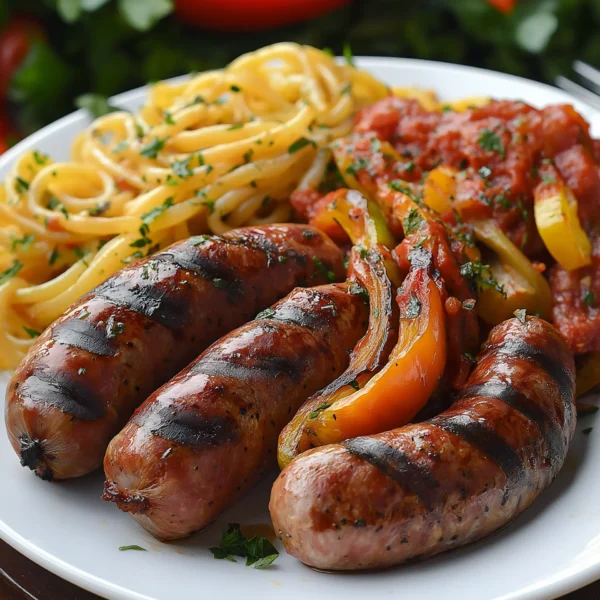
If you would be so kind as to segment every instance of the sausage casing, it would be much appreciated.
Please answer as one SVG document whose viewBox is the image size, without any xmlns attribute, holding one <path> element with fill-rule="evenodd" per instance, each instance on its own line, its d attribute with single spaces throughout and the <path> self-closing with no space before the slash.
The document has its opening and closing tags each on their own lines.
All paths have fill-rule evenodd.
<svg viewBox="0 0 600 600">
<path fill-rule="evenodd" d="M 45 479 L 63 479 L 82 475 L 100 466 L 109 441 L 145 398 L 192 360 L 212 342 L 250 319 L 298 285 L 312 285 L 343 277 L 342 254 L 329 238 L 314 228 L 301 225 L 274 225 L 237 229 L 220 237 L 200 236 L 178 243 L 117 273 L 74 305 L 43 334 L 17 369 L 7 390 L 6 422 L 10 439 L 23 464 Z"/>
<path fill-rule="evenodd" d="M 270 507 L 274 525 L 287 550 L 306 564 L 323 569 L 340 570 L 382 568 L 433 555 L 477 540 L 503 526 L 530 505 L 552 481 L 562 466 L 575 427 L 574 396 L 574 362 L 563 339 L 549 323 L 529 316 L 525 324 L 515 318 L 494 327 L 462 394 L 447 411 L 425 422 L 308 451 L 287 465 L 273 486 Z"/>
<path fill-rule="evenodd" d="M 121 509 L 130 512 L 143 527 L 160 539 L 178 539 L 204 527 L 261 476 L 266 468 L 275 466 L 278 434 L 306 398 L 328 384 L 346 368 L 351 350 L 367 328 L 368 306 L 360 295 L 349 293 L 353 285 L 346 283 L 297 290 L 249 323 L 216 342 L 188 367 L 148 399 L 124 428 L 110 443 L 105 458 L 106 485 L 104 499 L 115 502 Z"/>
</svg>

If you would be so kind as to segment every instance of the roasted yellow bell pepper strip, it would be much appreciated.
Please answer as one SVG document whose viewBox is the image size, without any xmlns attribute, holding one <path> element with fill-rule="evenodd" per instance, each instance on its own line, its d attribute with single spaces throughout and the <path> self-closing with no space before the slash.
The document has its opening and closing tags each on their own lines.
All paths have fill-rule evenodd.
<svg viewBox="0 0 600 600">
<path fill-rule="evenodd" d="M 330 195 L 331 201 L 320 210 L 310 222 L 318 227 L 329 228 L 333 219 L 345 230 L 354 244 L 350 259 L 350 279 L 355 281 L 358 289 L 368 294 L 370 307 L 369 325 L 367 332 L 353 350 L 348 369 L 316 398 L 309 399 L 282 433 L 279 446 L 279 460 L 282 467 L 299 452 L 299 443 L 302 437 L 306 419 L 324 402 L 320 398 L 325 395 L 330 395 L 359 379 L 366 381 L 384 364 L 397 338 L 397 308 L 394 295 L 401 281 L 401 276 L 389 250 L 395 243 L 377 206 L 355 190 L 338 190 Z"/>
<path fill-rule="evenodd" d="M 430 171 L 425 179 L 423 193 L 423 201 L 428 207 L 441 214 L 452 209 L 452 202 L 455 198 L 457 186 L 456 181 L 457 170 L 451 167 L 445 166 L 440 166 Z"/>
<path fill-rule="evenodd" d="M 398 300 L 400 311 L 400 333 L 398 342 L 392 351 L 385 367 L 375 375 L 367 380 L 361 376 L 331 394 L 318 394 L 303 408 L 281 434 L 278 456 L 280 466 L 284 467 L 294 456 L 313 447 L 337 442 L 354 437 L 388 430 L 407 423 L 423 408 L 438 385 L 446 364 L 446 334 L 444 305 L 441 292 L 429 274 L 430 268 L 420 266 L 409 273 L 399 293 Z M 291 432 L 295 434 L 292 445 L 287 444 Z M 421 253 L 428 254 L 431 261 L 431 255 L 421 248 Z"/>
<path fill-rule="evenodd" d="M 534 213 L 537 229 L 546 247 L 555 260 L 565 269 L 569 271 L 591 264 L 591 243 L 580 223 L 578 216 L 578 206 L 576 198 L 570 189 L 559 177 L 555 169 L 549 166 L 540 173 L 542 181 L 536 188 L 534 194 Z"/>
<path fill-rule="evenodd" d="M 538 314 L 546 320 L 551 319 L 552 295 L 547 281 L 528 259 L 491 219 L 471 222 L 476 238 L 494 253 L 498 259 L 490 261 L 490 276 L 483 275 L 480 281 L 480 292 L 477 306 L 479 315 L 489 324 L 496 324 L 511 317 L 514 311 L 519 308 L 525 308 L 528 312 Z M 486 278 L 494 284 L 486 286 Z"/>
</svg>

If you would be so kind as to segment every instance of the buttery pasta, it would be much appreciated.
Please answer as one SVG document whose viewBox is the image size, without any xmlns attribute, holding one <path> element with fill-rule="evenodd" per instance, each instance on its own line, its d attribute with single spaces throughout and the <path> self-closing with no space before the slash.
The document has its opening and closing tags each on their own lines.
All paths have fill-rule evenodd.
<svg viewBox="0 0 600 600">
<path fill-rule="evenodd" d="M 338 64 L 331 55 L 311 47 L 283 42 L 240 57 L 223 70 L 201 73 L 182 83 L 159 83 L 150 88 L 147 103 L 135 114 L 118 110 L 97 119 L 73 142 L 71 163 L 54 163 L 51 158 L 35 151 L 26 152 L 15 164 L 0 190 L 0 368 L 14 368 L 39 332 L 59 316 L 69 305 L 123 266 L 193 233 L 212 232 L 218 234 L 246 224 L 262 224 L 290 220 L 289 194 L 299 185 L 307 185 L 322 174 L 329 159 L 329 143 L 349 133 L 357 110 L 389 94 L 388 88 L 372 76 L 347 64 Z"/>
</svg>

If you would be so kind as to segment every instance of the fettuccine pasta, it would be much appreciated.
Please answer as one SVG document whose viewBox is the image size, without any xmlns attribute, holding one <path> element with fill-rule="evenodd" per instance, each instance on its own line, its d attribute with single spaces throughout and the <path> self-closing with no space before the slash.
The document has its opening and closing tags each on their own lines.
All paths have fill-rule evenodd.
<svg viewBox="0 0 600 600">
<path fill-rule="evenodd" d="M 147 103 L 136 113 L 116 111 L 97 119 L 74 140 L 71 163 L 54 163 L 50 157 L 31 150 L 18 159 L 0 191 L 0 368 L 14 368 L 36 336 L 74 302 L 121 267 L 191 234 L 210 231 L 218 234 L 243 225 L 289 221 L 291 210 L 288 200 L 293 189 L 325 168 L 330 142 L 349 133 L 357 110 L 391 93 L 386 86 L 367 73 L 347 64 L 338 64 L 331 55 L 311 47 L 283 42 L 240 57 L 224 69 L 197 75 L 182 83 L 158 83 L 150 89 Z"/>
</svg>

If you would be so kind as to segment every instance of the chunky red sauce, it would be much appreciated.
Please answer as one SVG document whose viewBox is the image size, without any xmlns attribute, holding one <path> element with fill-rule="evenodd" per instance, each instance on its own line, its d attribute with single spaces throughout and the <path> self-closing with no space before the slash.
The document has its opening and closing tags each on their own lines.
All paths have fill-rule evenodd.
<svg viewBox="0 0 600 600">
<path fill-rule="evenodd" d="M 441 163 L 463 171 L 458 180 L 457 201 L 464 204 L 473 216 L 493 217 L 506 233 L 530 255 L 536 255 L 542 247 L 533 222 L 533 190 L 539 181 L 538 168 L 544 159 L 554 160 L 559 171 L 578 198 L 581 218 L 587 227 L 598 218 L 600 207 L 600 180 L 594 157 L 595 146 L 589 135 L 589 125 L 570 105 L 560 105 L 538 110 L 522 102 L 502 101 L 461 113 L 450 111 L 440 113 L 426 111 L 414 100 L 388 98 L 363 111 L 358 117 L 355 130 L 359 132 L 375 132 L 380 139 L 389 141 L 410 166 L 403 178 L 408 181 L 420 181 L 425 173 Z"/>
<path fill-rule="evenodd" d="M 354 134 L 336 144 L 352 159 L 350 168 L 359 184 L 369 193 L 376 191 L 380 202 L 389 201 L 389 206 L 382 205 L 391 229 L 398 235 L 402 235 L 402 224 L 396 221 L 393 208 L 394 196 L 387 185 L 390 181 L 401 180 L 417 187 L 430 170 L 440 165 L 447 165 L 459 170 L 455 202 L 460 203 L 461 213 L 471 218 L 492 218 L 533 261 L 552 262 L 536 230 L 533 212 L 533 192 L 550 162 L 577 198 L 581 223 L 595 243 L 592 267 L 568 273 L 556 265 L 548 270 L 555 303 L 553 321 L 576 353 L 600 350 L 600 236 L 594 232 L 600 215 L 600 142 L 591 139 L 587 122 L 570 105 L 556 105 L 540 110 L 518 101 L 501 101 L 460 113 L 452 111 L 429 112 L 414 100 L 389 97 L 362 111 L 357 117 Z M 309 219 L 323 200 L 317 191 L 297 192 L 291 200 L 300 216 Z M 399 157 L 392 157 L 380 142 L 389 142 Z M 450 213 L 445 219 L 454 219 Z"/>
</svg>

